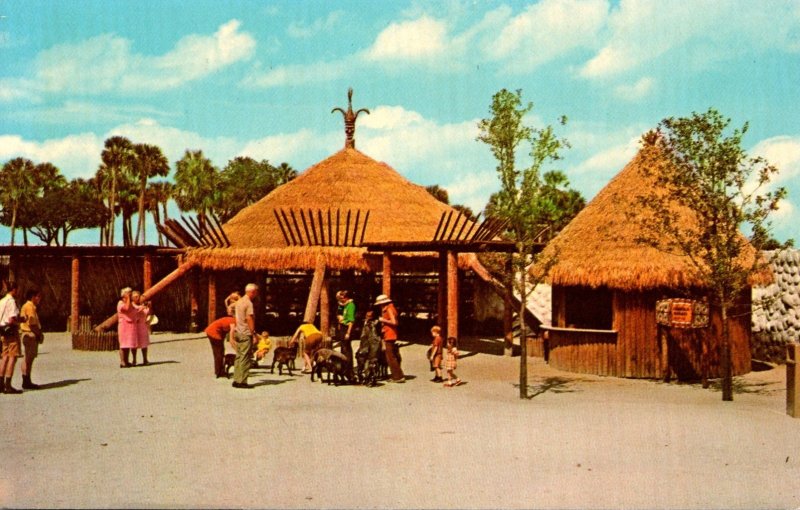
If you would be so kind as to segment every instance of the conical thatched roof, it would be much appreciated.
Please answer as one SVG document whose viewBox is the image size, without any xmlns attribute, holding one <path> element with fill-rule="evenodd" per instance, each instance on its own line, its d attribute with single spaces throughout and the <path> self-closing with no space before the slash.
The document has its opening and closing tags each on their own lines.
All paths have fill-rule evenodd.
<svg viewBox="0 0 800 510">
<path fill-rule="evenodd" d="M 640 205 L 639 197 L 648 196 L 655 187 L 654 177 L 649 177 L 641 171 L 649 160 L 643 151 L 656 149 L 646 147 L 606 185 L 596 196 L 543 251 L 539 264 L 531 269 L 532 274 L 540 273 L 549 260 L 555 260 L 545 281 L 553 285 L 598 287 L 602 286 L 624 290 L 642 290 L 662 287 L 675 288 L 702 287 L 701 283 L 693 275 L 688 257 L 636 242 L 643 231 L 639 219 L 653 213 Z M 677 221 L 689 231 L 693 228 L 693 212 L 676 204 L 672 212 Z M 755 253 L 753 249 L 747 256 L 751 262 Z"/>
<path fill-rule="evenodd" d="M 347 209 L 352 211 L 352 222 L 357 211 L 361 211 L 362 224 L 367 210 L 370 214 L 362 242 L 368 243 L 394 241 L 429 241 L 433 239 L 442 213 L 452 211 L 451 207 L 437 200 L 421 186 L 410 182 L 387 164 L 374 160 L 352 147 L 347 147 L 307 169 L 293 180 L 277 188 L 257 202 L 243 209 L 222 227 L 231 243 L 231 249 L 195 250 L 187 255 L 189 260 L 207 268 L 220 269 L 239 267 L 250 269 L 313 269 L 318 254 L 324 254 L 331 268 L 366 270 L 375 266 L 374 262 L 368 264 L 366 250 L 358 247 L 320 246 L 288 246 L 275 215 L 276 210 L 301 209 L 319 211 L 341 211 L 342 233 Z M 468 267 L 474 256 L 461 255 L 460 267 Z"/>
</svg>

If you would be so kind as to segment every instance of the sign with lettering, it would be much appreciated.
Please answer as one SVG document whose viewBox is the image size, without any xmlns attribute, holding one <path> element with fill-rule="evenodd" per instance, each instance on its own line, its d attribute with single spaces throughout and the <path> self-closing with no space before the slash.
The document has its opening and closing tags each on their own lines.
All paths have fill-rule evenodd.
<svg viewBox="0 0 800 510">
<path fill-rule="evenodd" d="M 706 301 L 676 298 L 672 299 L 659 300 L 656 304 L 656 318 L 658 324 L 672 327 L 683 328 L 702 328 L 708 326 L 709 318 L 709 307 Z"/>
</svg>

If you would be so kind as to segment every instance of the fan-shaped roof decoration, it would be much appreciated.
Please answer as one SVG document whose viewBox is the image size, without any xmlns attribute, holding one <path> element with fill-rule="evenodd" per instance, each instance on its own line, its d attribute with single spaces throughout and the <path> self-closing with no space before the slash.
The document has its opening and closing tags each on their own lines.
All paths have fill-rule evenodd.
<svg viewBox="0 0 800 510">
<path fill-rule="evenodd" d="M 533 275 L 542 272 L 548 260 L 555 260 L 546 279 L 551 285 L 599 287 L 603 286 L 627 291 L 660 288 L 679 288 L 702 287 L 701 282 L 694 276 L 690 260 L 685 256 L 643 244 L 636 240 L 643 234 L 639 219 L 653 213 L 640 205 L 639 197 L 647 196 L 655 187 L 655 179 L 641 171 L 649 159 L 640 151 L 596 196 L 542 252 L 539 264 L 532 268 Z M 673 210 L 674 217 L 688 231 L 694 227 L 693 212 L 676 204 Z M 747 256 L 751 262 L 756 250 L 751 249 Z M 642 150 L 657 150 L 651 147 Z M 769 274 L 761 279 L 770 279 Z"/>
<path fill-rule="evenodd" d="M 254 269 L 313 269 L 317 254 L 324 254 L 333 268 L 367 269 L 366 249 L 358 247 L 362 243 L 396 241 L 429 241 L 433 239 L 443 212 L 454 211 L 451 207 L 437 200 L 422 186 L 412 183 L 387 164 L 374 160 L 354 148 L 347 147 L 305 170 L 293 180 L 277 188 L 257 202 L 243 209 L 222 226 L 232 248 L 203 249 L 190 250 L 186 259 L 207 268 L 220 269 L 243 267 Z M 279 223 L 280 211 L 305 209 L 321 213 L 327 223 L 328 211 L 332 211 L 332 218 L 339 211 L 340 230 L 343 238 L 347 211 L 351 211 L 351 228 L 358 211 L 362 227 L 367 210 L 369 214 L 367 228 L 358 233 L 358 242 L 343 246 L 296 246 L 287 243 L 286 236 Z M 459 263 L 462 268 L 470 267 L 475 256 L 462 253 Z"/>
</svg>

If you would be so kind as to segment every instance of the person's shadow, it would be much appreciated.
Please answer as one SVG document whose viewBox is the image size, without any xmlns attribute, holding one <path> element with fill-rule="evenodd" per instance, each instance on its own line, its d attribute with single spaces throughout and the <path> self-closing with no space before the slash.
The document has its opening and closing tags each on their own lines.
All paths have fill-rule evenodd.
<svg viewBox="0 0 800 510">
<path fill-rule="evenodd" d="M 60 381 L 43 384 L 40 384 L 38 390 L 44 390 L 60 388 L 73 385 L 85 381 L 90 381 L 90 378 L 86 378 L 84 379 L 67 379 Z"/>
</svg>

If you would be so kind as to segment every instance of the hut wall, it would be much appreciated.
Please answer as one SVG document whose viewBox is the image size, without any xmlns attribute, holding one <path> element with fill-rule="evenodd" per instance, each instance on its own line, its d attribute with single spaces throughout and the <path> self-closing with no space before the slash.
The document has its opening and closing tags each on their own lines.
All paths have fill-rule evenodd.
<svg viewBox="0 0 800 510">
<path fill-rule="evenodd" d="M 48 256 L 14 255 L 9 264 L 21 291 L 19 301 L 23 301 L 25 292 L 32 287 L 42 291 L 42 301 L 38 309 L 44 331 L 65 331 L 71 312 L 71 256 Z M 91 317 L 92 324 L 96 324 L 115 313 L 120 288 L 128 286 L 142 290 L 143 282 L 143 256 L 108 256 L 104 257 L 80 256 L 79 314 Z M 153 307 L 160 323 L 153 329 L 157 331 L 185 331 L 183 323 L 188 321 L 188 295 L 184 281 L 178 281 L 152 299 Z M 177 267 L 177 263 L 172 256 L 153 256 L 153 281 L 157 282 Z"/>
<path fill-rule="evenodd" d="M 634 378 L 662 378 L 661 356 L 655 312 L 655 304 L 657 300 L 675 296 L 675 291 L 613 292 L 613 331 L 605 332 L 563 327 L 568 321 L 568 303 L 572 297 L 570 288 L 555 286 L 553 290 L 553 323 L 556 328 L 549 331 L 549 363 L 556 368 L 574 372 Z M 696 380 L 701 377 L 706 363 L 709 378 L 719 377 L 719 338 L 721 334 L 721 317 L 719 309 L 712 309 L 710 328 L 698 329 L 664 328 L 667 341 L 669 367 L 673 376 L 683 380 Z M 750 306 L 749 293 L 744 293 L 737 307 L 730 312 L 732 362 L 734 376 L 750 372 Z"/>
<path fill-rule="evenodd" d="M 615 362 L 617 345 L 617 336 L 615 332 L 596 330 L 568 328 L 547 328 L 549 353 L 548 362 L 551 366 L 558 369 L 572 372 L 613 376 L 617 375 Z"/>
</svg>

